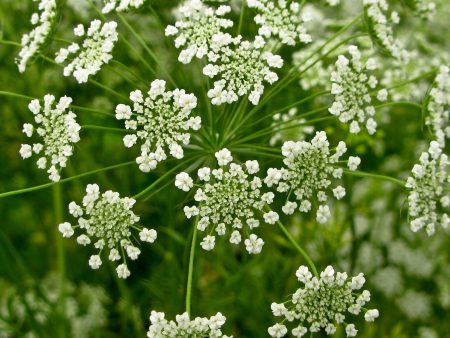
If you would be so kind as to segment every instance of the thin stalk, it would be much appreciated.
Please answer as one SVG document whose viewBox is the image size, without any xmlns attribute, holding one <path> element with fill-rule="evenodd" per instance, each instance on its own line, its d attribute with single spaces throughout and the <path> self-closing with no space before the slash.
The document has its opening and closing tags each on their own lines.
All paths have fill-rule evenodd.
<svg viewBox="0 0 450 338">
<path fill-rule="evenodd" d="M 378 174 L 374 174 L 361 171 L 353 171 L 346 169 L 344 169 L 344 173 L 347 175 L 359 177 L 364 177 L 377 179 L 382 180 L 389 181 L 398 185 L 404 188 L 405 188 L 405 182 L 401 180 L 388 176 Z"/>
<path fill-rule="evenodd" d="M 395 89 L 411 83 L 415 82 L 419 80 L 424 79 L 436 74 L 437 69 L 434 69 L 430 71 L 413 78 L 409 80 L 406 80 L 404 81 L 385 88 L 387 90 Z"/>
<path fill-rule="evenodd" d="M 13 41 L 0 39 L 0 44 L 9 45 L 20 47 L 22 47 L 22 45 L 20 43 Z"/>
<path fill-rule="evenodd" d="M 319 277 L 319 275 L 316 267 L 312 260 L 305 250 L 301 247 L 293 237 L 291 234 L 283 224 L 281 221 L 277 221 L 276 223 L 286 237 L 300 254 L 301 254 L 307 263 L 309 265 L 315 276 Z"/>
<path fill-rule="evenodd" d="M 155 62 L 159 65 L 166 75 L 168 79 L 174 87 L 177 87 L 175 82 L 171 76 L 167 71 L 162 65 L 161 61 L 159 59 L 147 45 L 145 41 L 143 39 L 134 29 L 128 22 L 122 14 L 118 13 L 117 15 L 127 28 L 138 41 L 142 46 L 147 53 L 153 58 Z"/>
<path fill-rule="evenodd" d="M 61 184 L 57 184 L 53 185 L 52 190 L 53 194 L 54 226 L 56 239 L 57 254 L 56 252 L 58 270 L 59 280 L 59 284 L 58 309 L 64 320 L 61 321 L 62 327 L 59 327 L 60 330 L 59 335 L 61 337 L 66 337 L 65 331 L 66 316 L 65 312 L 66 308 L 65 304 L 66 300 L 66 292 L 65 287 L 66 273 L 65 260 L 64 245 L 63 238 L 59 232 L 57 224 L 62 222 L 63 218 L 62 209 L 63 211 L 62 201 Z"/>
<path fill-rule="evenodd" d="M 197 215 L 195 220 L 191 244 L 189 260 L 188 271 L 187 281 L 186 292 L 186 311 L 190 317 L 191 311 L 191 306 L 192 284 L 193 274 L 194 260 L 196 247 L 197 231 L 197 227 L 198 217 L 200 216 Z"/>
<path fill-rule="evenodd" d="M 89 130 L 87 129 L 96 130 L 101 130 L 117 132 L 126 133 L 131 133 L 134 131 L 130 130 L 119 128 L 108 127 L 95 125 L 82 125 L 81 128 L 81 130 Z"/>
<path fill-rule="evenodd" d="M 404 101 L 397 101 L 393 102 L 388 102 L 384 103 L 374 106 L 374 108 L 380 108 L 397 105 L 405 105 L 409 106 L 422 110 L 422 106 L 421 105 L 414 102 Z"/>
<path fill-rule="evenodd" d="M 118 168 L 127 166 L 135 163 L 135 161 L 131 161 L 129 162 L 121 163 L 103 168 L 94 170 L 84 173 L 70 177 L 62 179 L 58 182 L 52 182 L 26 188 L 0 193 L 0 198 L 16 195 L 29 192 L 40 190 L 61 183 L 69 182 L 70 181 L 87 176 L 97 173 L 106 171 Z"/>
<path fill-rule="evenodd" d="M 240 35 L 243 23 L 244 16 L 246 4 L 246 0 L 242 0 L 241 12 L 240 13 L 239 22 L 237 31 L 237 35 Z"/>
</svg>

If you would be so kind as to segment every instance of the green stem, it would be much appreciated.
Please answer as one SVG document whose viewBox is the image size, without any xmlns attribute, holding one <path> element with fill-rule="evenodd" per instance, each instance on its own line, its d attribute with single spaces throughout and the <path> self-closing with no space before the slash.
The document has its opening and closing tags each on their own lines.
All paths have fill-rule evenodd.
<svg viewBox="0 0 450 338">
<path fill-rule="evenodd" d="M 82 130 L 86 130 L 90 129 L 95 130 L 101 130 L 118 132 L 125 133 L 132 133 L 135 131 L 131 130 L 130 130 L 119 128 L 108 127 L 95 125 L 82 125 L 81 128 Z"/>
<path fill-rule="evenodd" d="M 422 106 L 414 102 L 404 101 L 398 101 L 394 102 L 388 102 L 384 103 L 374 106 L 374 108 L 381 108 L 396 105 L 405 105 L 414 107 L 420 110 L 422 110 Z"/>
<path fill-rule="evenodd" d="M 134 29 L 128 22 L 122 14 L 118 13 L 117 15 L 127 28 L 137 40 L 148 54 L 151 56 L 158 65 L 163 70 L 166 75 L 172 86 L 177 87 L 175 82 L 171 76 L 162 65 L 159 59 L 147 45 L 145 41 L 143 39 Z"/>
<path fill-rule="evenodd" d="M 276 223 L 286 237 L 296 249 L 303 257 L 307 263 L 309 265 L 315 276 L 319 277 L 319 275 L 316 267 L 309 255 L 306 252 L 296 241 L 291 234 L 287 229 L 281 222 L 282 221 L 277 221 Z"/>
<path fill-rule="evenodd" d="M 58 182 L 52 182 L 43 184 L 36 186 L 11 191 L 2 193 L 0 193 L 0 198 L 16 195 L 29 192 L 35 191 L 56 185 L 56 184 L 68 182 L 82 177 L 88 176 L 93 174 L 110 170 L 130 165 L 135 163 L 135 161 L 128 162 L 122 163 L 103 168 L 94 170 L 84 173 L 70 177 L 62 179 Z"/>
<path fill-rule="evenodd" d="M 195 219 L 190 252 L 189 260 L 188 273 L 187 279 L 186 294 L 186 311 L 190 317 L 191 311 L 191 306 L 192 284 L 193 274 L 194 260 L 196 247 L 197 231 L 198 214 Z"/>
<path fill-rule="evenodd" d="M 416 77 L 409 80 L 406 80 L 402 82 L 392 85 L 389 87 L 385 88 L 386 90 L 390 90 L 398 88 L 411 83 L 415 82 L 419 80 L 424 79 L 436 74 L 437 69 L 434 69 L 430 71 L 420 75 Z"/>
<path fill-rule="evenodd" d="M 65 337 L 66 310 L 65 297 L 66 296 L 65 283 L 66 276 L 65 259 L 64 244 L 63 239 L 58 229 L 58 224 L 63 221 L 63 216 L 62 212 L 63 210 L 62 201 L 61 184 L 59 183 L 52 186 L 53 195 L 54 221 L 54 226 L 56 239 L 57 253 L 57 261 L 59 277 L 59 296 L 58 307 L 63 319 L 61 323 L 60 332 L 59 337 Z"/>
<path fill-rule="evenodd" d="M 401 180 L 388 176 L 378 174 L 374 174 L 360 171 L 353 171 L 346 169 L 344 169 L 344 173 L 347 175 L 359 177 L 365 177 L 389 181 L 398 185 L 404 188 L 405 186 L 405 182 Z"/>
<path fill-rule="evenodd" d="M 17 46 L 18 47 L 22 47 L 22 45 L 20 43 L 13 41 L 0 39 L 0 44 L 9 45 Z"/>
<path fill-rule="evenodd" d="M 237 31 L 237 35 L 240 35 L 243 23 L 244 16 L 246 4 L 246 0 L 242 0 L 241 12 L 240 13 L 239 22 Z"/>
</svg>

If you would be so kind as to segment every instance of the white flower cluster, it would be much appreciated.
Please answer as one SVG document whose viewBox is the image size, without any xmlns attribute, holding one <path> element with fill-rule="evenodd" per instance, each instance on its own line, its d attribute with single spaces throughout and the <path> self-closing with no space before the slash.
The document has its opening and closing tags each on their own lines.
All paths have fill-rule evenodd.
<svg viewBox="0 0 450 338">
<path fill-rule="evenodd" d="M 298 109 L 295 107 L 288 110 L 288 112 L 275 114 L 273 117 L 272 127 L 274 132 L 272 137 L 270 138 L 269 143 L 272 147 L 280 141 L 291 140 L 297 141 L 298 140 L 304 140 L 306 136 L 314 132 L 314 126 L 304 125 L 298 126 L 299 123 L 307 123 L 306 119 L 299 119 L 297 113 L 298 115 Z"/>
<path fill-rule="evenodd" d="M 416 14 L 421 18 L 426 20 L 430 20 L 432 18 L 435 13 L 436 9 L 436 4 L 433 2 L 429 0 L 410 0 L 406 2 L 406 4 L 411 7 Z"/>
<path fill-rule="evenodd" d="M 224 324 L 227 318 L 219 312 L 215 315 L 209 318 L 201 317 L 197 317 L 193 320 L 190 320 L 189 316 L 186 312 L 180 315 L 176 315 L 175 321 L 169 321 L 165 318 L 165 314 L 161 312 L 152 311 L 150 317 L 151 324 L 147 333 L 147 338 L 185 338 L 189 337 L 198 338 L 202 337 L 217 338 L 232 338 L 232 336 L 227 336 L 222 334 L 221 328 Z"/>
<path fill-rule="evenodd" d="M 141 171 L 148 172 L 156 168 L 157 164 L 167 158 L 166 151 L 168 150 L 172 156 L 178 159 L 183 158 L 184 154 L 182 146 L 188 144 L 190 140 L 190 136 L 189 129 L 198 130 L 201 126 L 201 118 L 190 116 L 191 112 L 197 105 L 197 100 L 194 94 L 187 94 L 184 90 L 176 89 L 173 91 L 166 91 L 165 87 L 167 83 L 163 80 L 154 80 L 151 84 L 148 93 L 148 97 L 144 98 L 143 94 L 140 90 L 136 90 L 130 93 L 130 100 L 134 102 L 133 108 L 124 104 L 118 104 L 115 111 L 117 120 L 125 120 L 125 128 L 136 132 L 135 133 L 126 135 L 123 139 L 124 145 L 128 148 L 133 146 L 139 139 L 143 142 L 141 146 L 141 155 L 135 159 Z"/>
<path fill-rule="evenodd" d="M 334 96 L 334 102 L 328 111 L 333 115 L 337 116 L 341 122 L 350 124 L 350 133 L 360 133 L 360 124 L 364 124 L 369 134 L 374 134 L 376 131 L 377 123 L 374 119 L 375 111 L 370 92 L 376 88 L 378 81 L 374 75 L 369 75 L 368 72 L 375 70 L 377 66 L 375 59 L 369 58 L 365 63 L 361 61 L 361 54 L 356 46 L 350 46 L 348 49 L 351 58 L 349 59 L 343 55 L 339 55 L 337 60 L 335 69 L 331 74 L 331 79 L 332 83 L 331 92 Z M 380 101 L 386 101 L 388 92 L 384 89 L 379 91 L 377 96 Z"/>
<path fill-rule="evenodd" d="M 348 323 L 346 312 L 357 315 L 364 311 L 364 317 L 367 322 L 372 322 L 379 317 L 379 311 L 375 309 L 368 310 L 364 308 L 365 304 L 370 301 L 370 294 L 368 290 L 359 291 L 366 281 L 362 273 L 349 279 L 347 273 L 335 272 L 332 266 L 328 266 L 320 275 L 320 278 L 313 276 L 306 266 L 300 266 L 296 273 L 298 280 L 305 285 L 296 291 L 288 302 L 271 304 L 273 315 L 277 317 L 284 317 L 284 321 L 268 328 L 269 336 L 279 338 L 285 336 L 288 332 L 288 328 L 282 323 L 298 321 L 291 332 L 294 337 L 303 337 L 308 331 L 314 333 L 324 329 L 328 335 L 333 335 L 336 331 L 338 325 L 346 323 L 345 331 L 347 337 L 353 337 L 357 335 L 357 330 L 354 324 Z"/>
<path fill-rule="evenodd" d="M 80 128 L 79 124 L 75 121 L 76 115 L 68 109 L 72 101 L 70 97 L 65 96 L 60 98 L 58 103 L 55 104 L 55 96 L 48 94 L 44 96 L 44 106 L 41 107 L 40 101 L 36 99 L 32 100 L 28 106 L 29 109 L 34 115 L 36 127 L 29 123 L 24 123 L 22 132 L 28 137 L 32 137 L 35 130 L 38 137 L 42 138 L 42 143 L 22 144 L 20 150 L 20 155 L 25 159 L 31 157 L 34 153 L 40 156 L 36 162 L 39 169 L 46 169 L 50 179 L 55 182 L 60 181 L 60 169 L 66 167 L 68 158 L 73 154 L 73 144 L 80 140 L 79 134 Z"/>
<path fill-rule="evenodd" d="M 447 228 L 450 223 L 449 211 L 450 205 L 450 195 L 446 189 L 449 185 L 450 181 L 450 176 L 448 173 L 450 163 L 447 155 L 442 153 L 442 149 L 437 141 L 432 141 L 427 152 L 423 152 L 420 157 L 419 164 L 415 164 L 412 170 L 411 175 L 407 180 L 406 187 L 410 189 L 408 199 L 411 230 L 415 232 L 425 227 L 428 235 L 432 235 L 435 231 L 437 225 Z"/>
<path fill-rule="evenodd" d="M 145 0 L 103 0 L 104 6 L 102 10 L 103 13 L 109 13 L 114 10 L 118 12 L 129 10 L 132 7 L 136 9 L 140 7 L 144 4 Z"/>
<path fill-rule="evenodd" d="M 180 53 L 178 59 L 182 63 L 186 64 L 190 63 L 194 56 L 198 58 L 203 58 L 210 51 L 216 40 L 221 39 L 223 35 L 229 36 L 228 34 L 224 34 L 222 30 L 233 26 L 233 21 L 223 18 L 223 16 L 231 11 L 231 6 L 221 5 L 216 9 L 206 6 L 199 0 L 188 0 L 180 7 L 179 11 L 181 18 L 173 25 L 168 25 L 165 30 L 166 36 L 176 36 L 174 43 L 176 48 L 183 48 Z"/>
<path fill-rule="evenodd" d="M 135 229 L 139 230 L 139 237 L 141 241 L 152 243 L 157 239 L 157 232 L 154 230 L 140 227 L 137 223 L 140 218 L 133 213 L 132 208 L 136 201 L 132 198 L 126 197 L 121 198 L 118 192 L 114 192 L 109 190 L 101 194 L 97 184 L 88 184 L 86 188 L 86 194 L 83 199 L 81 206 L 72 201 L 69 205 L 69 211 L 72 216 L 78 219 L 78 225 L 72 226 L 69 222 L 59 223 L 59 230 L 65 238 L 69 238 L 74 234 L 74 230 L 78 229 L 85 232 L 77 237 L 77 243 L 83 246 L 88 245 L 92 243 L 99 253 L 90 257 L 89 264 L 92 269 L 97 269 L 101 266 L 102 262 L 100 255 L 106 248 L 109 252 L 108 260 L 113 261 L 117 261 L 122 259 L 122 263 L 116 267 L 116 272 L 120 278 L 127 278 L 130 274 L 126 260 L 126 256 L 132 260 L 136 260 L 141 252 L 139 248 L 133 244 L 134 236 L 131 230 Z"/>
<path fill-rule="evenodd" d="M 255 175 L 259 170 L 259 163 L 255 161 L 248 161 L 241 165 L 231 162 L 233 158 L 229 150 L 225 148 L 215 153 L 220 168 L 211 170 L 207 167 L 199 168 L 198 173 L 199 180 L 205 182 L 203 186 L 197 189 L 194 198 L 200 206 L 186 206 L 184 210 L 186 217 L 198 216 L 197 230 L 204 231 L 208 230 L 209 234 L 204 237 L 201 243 L 202 248 L 209 251 L 215 247 L 215 238 L 214 231 L 220 236 L 224 236 L 231 226 L 232 230 L 229 241 L 233 244 L 239 244 L 242 239 L 241 233 L 244 226 L 250 232 L 261 224 L 255 212 L 263 212 L 264 208 L 273 202 L 274 194 L 270 192 L 262 193 L 262 180 Z M 249 254 L 259 254 L 264 244 L 264 240 L 251 233 L 244 243 Z M 183 172 L 176 176 L 175 186 L 187 192 L 194 186 L 193 180 L 187 173 Z M 271 210 L 263 214 L 264 223 L 273 224 L 279 220 L 279 215 Z"/>
<path fill-rule="evenodd" d="M 375 44 L 380 47 L 381 51 L 401 61 L 407 61 L 409 58 L 409 53 L 400 45 L 399 41 L 395 39 L 392 27 L 393 24 L 398 24 L 400 20 L 397 12 L 391 12 L 389 20 L 386 15 L 389 8 L 387 0 L 363 0 L 366 20 L 369 27 L 369 33 Z"/>
<path fill-rule="evenodd" d="M 18 67 L 19 72 L 23 73 L 26 69 L 28 62 L 39 53 L 40 49 L 47 41 L 57 14 L 57 5 L 55 0 L 34 0 L 35 2 L 40 1 L 38 7 L 39 11 L 32 14 L 30 22 L 34 27 L 32 31 L 22 36 L 21 42 L 22 48 L 15 61 Z"/>
<path fill-rule="evenodd" d="M 311 35 L 307 33 L 304 23 L 310 20 L 310 15 L 300 15 L 301 7 L 299 3 L 294 1 L 278 0 L 248 0 L 246 5 L 250 8 L 254 8 L 258 14 L 254 18 L 255 21 L 260 27 L 257 34 L 268 38 L 272 36 L 276 36 L 280 39 L 281 43 L 293 46 L 299 41 L 304 43 L 308 43 L 312 41 Z"/>
<path fill-rule="evenodd" d="M 73 43 L 66 48 L 61 48 L 56 54 L 55 62 L 62 63 L 72 54 L 76 55 L 64 69 L 64 76 L 68 76 L 73 75 L 79 83 L 84 83 L 88 81 L 88 77 L 97 73 L 103 65 L 108 63 L 112 58 L 112 51 L 114 47 L 114 43 L 118 40 L 118 34 L 116 31 L 117 23 L 113 21 L 107 22 L 103 24 L 100 20 L 93 20 L 86 32 L 84 26 L 80 24 L 74 28 L 74 35 L 85 38 L 81 46 L 77 43 Z"/>
<path fill-rule="evenodd" d="M 425 124 L 430 126 L 435 137 L 440 146 L 444 148 L 446 138 L 450 138 L 450 79 L 449 68 L 445 66 L 441 66 L 435 79 L 433 87 L 431 90 L 427 99 L 427 106 L 426 104 L 427 115 L 425 119 Z"/>
<path fill-rule="evenodd" d="M 214 52 L 207 53 L 209 62 L 203 69 L 203 74 L 211 78 L 218 76 L 221 79 L 214 81 L 214 87 L 208 91 L 208 96 L 211 100 L 212 104 L 217 105 L 225 103 L 231 103 L 237 101 L 240 96 L 248 95 L 248 99 L 252 104 L 257 105 L 264 90 L 263 81 L 272 84 L 278 80 L 278 75 L 270 69 L 283 67 L 283 59 L 279 56 L 267 51 L 262 50 L 265 44 L 264 40 L 261 36 L 257 36 L 253 42 L 247 41 L 242 41 L 242 36 L 233 37 L 224 34 L 216 43 Z"/>
<path fill-rule="evenodd" d="M 337 165 L 340 158 L 347 150 L 345 143 L 341 141 L 336 148 L 334 154 L 331 153 L 325 131 L 316 132 L 316 134 L 311 142 L 301 141 L 296 142 L 290 141 L 285 142 L 282 147 L 283 161 L 286 167 L 281 169 L 269 168 L 264 182 L 270 187 L 276 185 L 278 192 L 289 192 L 289 197 L 292 191 L 299 203 L 288 200 L 282 209 L 284 213 L 288 215 L 293 214 L 298 206 L 299 211 L 306 213 L 310 211 L 314 202 L 313 200 L 315 196 L 319 204 L 316 214 L 316 218 L 319 223 L 325 223 L 330 218 L 331 214 L 329 206 L 325 204 L 328 199 L 327 190 L 331 190 L 336 199 L 342 199 L 346 193 L 345 188 L 339 185 L 332 189 L 332 179 L 341 179 L 343 172 L 343 168 Z M 347 163 L 350 170 L 356 170 L 361 161 L 359 157 L 350 156 Z"/>
</svg>

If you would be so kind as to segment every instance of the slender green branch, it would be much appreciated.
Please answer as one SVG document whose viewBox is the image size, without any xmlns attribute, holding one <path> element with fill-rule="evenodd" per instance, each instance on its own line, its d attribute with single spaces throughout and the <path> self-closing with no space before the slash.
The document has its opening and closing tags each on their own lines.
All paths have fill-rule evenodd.
<svg viewBox="0 0 450 338">
<path fill-rule="evenodd" d="M 118 13 L 118 17 L 141 45 L 148 54 L 153 58 L 155 62 L 159 65 L 166 75 L 168 79 L 174 87 L 176 87 L 176 83 L 175 82 L 171 76 L 163 66 L 160 60 L 159 59 L 147 45 L 146 43 L 140 35 L 133 28 L 122 14 Z"/>
<path fill-rule="evenodd" d="M 94 170 L 84 173 L 70 177 L 62 179 L 58 182 L 51 182 L 31 187 L 0 193 L 0 198 L 11 196 L 43 189 L 52 186 L 56 184 L 68 182 L 74 180 L 97 173 L 106 171 L 118 168 L 127 166 L 135 163 L 135 161 L 131 161 L 129 162 L 121 163 L 103 168 Z"/>
<path fill-rule="evenodd" d="M 435 69 L 434 69 L 430 71 L 413 78 L 409 80 L 406 80 L 402 82 L 397 83 L 385 88 L 386 90 L 390 90 L 398 88 L 417 81 L 427 78 L 436 74 L 437 70 Z"/>
<path fill-rule="evenodd" d="M 9 45 L 15 46 L 18 47 L 22 47 L 22 45 L 20 43 L 13 41 L 0 39 L 0 44 Z"/>
<path fill-rule="evenodd" d="M 245 10 L 246 4 L 246 0 L 242 0 L 242 4 L 241 9 L 239 20 L 237 32 L 237 35 L 240 35 L 241 33 L 243 22 Z"/>
<path fill-rule="evenodd" d="M 377 179 L 382 180 L 389 181 L 398 185 L 404 188 L 405 186 L 405 182 L 401 180 L 388 176 L 378 174 L 374 174 L 361 171 L 353 171 L 346 169 L 344 169 L 344 173 L 347 175 L 359 177 L 365 177 Z"/>
<path fill-rule="evenodd" d="M 316 267 L 312 260 L 305 250 L 301 247 L 293 237 L 291 234 L 283 224 L 281 221 L 277 221 L 276 223 L 286 237 L 296 249 L 303 257 L 307 263 L 309 265 L 315 276 L 319 277 L 319 275 Z"/>
<path fill-rule="evenodd" d="M 124 133 L 133 133 L 134 131 L 121 128 L 116 128 L 103 126 L 93 125 L 82 125 L 81 128 L 83 130 L 89 130 L 87 129 L 96 130 L 101 130 L 117 132 Z"/>
<path fill-rule="evenodd" d="M 65 284 L 66 276 L 65 259 L 64 244 L 63 239 L 58 229 L 58 224 L 62 222 L 63 218 L 62 211 L 63 210 L 62 201 L 61 184 L 58 183 L 52 186 L 53 196 L 54 222 L 54 226 L 56 239 L 57 252 L 56 254 L 57 260 L 59 279 L 59 284 L 58 309 L 63 318 L 66 318 L 65 311 L 66 313 L 66 298 L 65 300 L 66 294 Z M 63 338 L 66 336 L 65 332 L 64 321 L 61 321 L 62 327 L 59 327 L 59 336 Z"/>
<path fill-rule="evenodd" d="M 198 217 L 200 216 L 197 215 L 195 220 L 190 251 L 188 270 L 187 282 L 186 291 L 186 311 L 190 317 L 191 311 L 191 306 L 192 284 L 193 274 L 194 260 L 196 247 L 197 231 L 197 227 Z"/>
<path fill-rule="evenodd" d="M 388 102 L 384 103 L 374 106 L 374 108 L 380 108 L 397 105 L 401 105 L 410 106 L 419 109 L 420 111 L 422 110 L 422 106 L 421 105 L 414 102 L 404 101 L 397 101 L 393 102 Z"/>
</svg>

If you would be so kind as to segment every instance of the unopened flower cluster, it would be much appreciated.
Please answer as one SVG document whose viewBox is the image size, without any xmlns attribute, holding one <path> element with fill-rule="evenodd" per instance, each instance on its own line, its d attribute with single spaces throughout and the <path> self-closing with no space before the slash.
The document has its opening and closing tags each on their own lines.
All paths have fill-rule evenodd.
<svg viewBox="0 0 450 338">
<path fill-rule="evenodd" d="M 61 48 L 56 54 L 55 62 L 59 63 L 63 63 L 68 57 L 75 56 L 64 69 L 63 76 L 68 76 L 73 75 L 79 83 L 84 83 L 88 81 L 89 76 L 93 75 L 100 71 L 101 67 L 112 59 L 112 52 L 115 43 L 118 39 L 118 34 L 116 31 L 117 23 L 113 21 L 107 22 L 103 24 L 100 20 L 93 20 L 86 32 L 84 25 L 80 24 L 74 28 L 74 35 L 85 38 L 81 46 L 77 43 L 73 43 L 66 48 Z"/>
<path fill-rule="evenodd" d="M 31 144 L 22 144 L 20 150 L 20 155 L 25 159 L 31 157 L 33 154 L 40 155 L 36 163 L 39 169 L 46 169 L 50 179 L 55 182 L 59 181 L 61 168 L 66 167 L 68 159 L 73 153 L 73 144 L 80 140 L 79 136 L 80 126 L 75 120 L 76 116 L 69 108 L 72 101 L 70 97 L 65 96 L 60 98 L 58 103 L 55 103 L 55 96 L 48 94 L 44 96 L 44 104 L 42 108 L 40 101 L 36 99 L 31 101 L 28 107 L 35 117 L 36 127 L 29 123 L 23 125 L 23 133 L 28 137 L 32 137 L 35 132 L 42 141 Z"/>
<path fill-rule="evenodd" d="M 199 0 L 191 0 L 185 2 L 179 10 L 181 18 L 173 25 L 166 26 L 165 32 L 166 36 L 176 36 L 174 43 L 176 48 L 182 48 L 180 52 L 178 60 L 185 64 L 190 63 L 194 56 L 198 58 L 202 58 L 209 52 L 216 41 L 221 39 L 223 35 L 229 36 L 221 31 L 233 26 L 233 21 L 222 17 L 230 12 L 231 8 L 225 5 L 220 6 L 216 9 L 206 6 Z"/>
<path fill-rule="evenodd" d="M 364 310 L 364 317 L 367 322 L 372 322 L 380 315 L 377 309 L 366 310 L 363 306 L 370 301 L 370 292 L 366 290 L 360 291 L 366 281 L 362 273 L 351 278 L 344 272 L 335 272 L 332 266 L 328 266 L 325 270 L 320 273 L 320 278 L 313 276 L 306 266 L 300 266 L 296 273 L 298 280 L 305 285 L 297 290 L 289 301 L 284 303 L 272 303 L 271 308 L 274 316 L 284 318 L 283 322 L 276 324 L 268 329 L 270 336 L 279 338 L 284 336 L 289 332 L 285 322 L 293 322 L 292 337 L 303 337 L 308 332 L 315 333 L 324 330 L 329 335 L 333 335 L 336 331 L 338 325 L 346 323 L 345 330 L 347 337 L 353 337 L 357 335 L 357 328 L 345 317 L 349 314 L 358 315 Z"/>
<path fill-rule="evenodd" d="M 254 18 L 255 21 L 260 27 L 257 34 L 269 38 L 273 36 L 280 38 L 281 43 L 293 46 L 299 41 L 304 43 L 308 43 L 312 41 L 311 37 L 303 24 L 309 20 L 308 16 L 300 14 L 301 7 L 299 3 L 294 1 L 290 2 L 283 0 L 247 0 L 247 6 L 256 10 L 257 14 Z"/>
<path fill-rule="evenodd" d="M 38 12 L 33 13 L 30 20 L 32 25 L 35 26 L 32 31 L 22 36 L 21 43 L 22 48 L 20 51 L 18 56 L 15 61 L 20 72 L 23 73 L 26 69 L 28 62 L 39 53 L 40 49 L 47 41 L 57 14 L 57 5 L 55 0 L 39 0 Z"/>
<path fill-rule="evenodd" d="M 264 82 L 272 84 L 278 80 L 278 75 L 270 69 L 275 68 L 281 68 L 283 65 L 283 59 L 279 56 L 263 50 L 265 42 L 261 36 L 257 36 L 253 42 L 247 41 L 243 41 L 241 35 L 234 38 L 224 33 L 217 41 L 214 52 L 208 53 L 208 59 L 209 63 L 203 69 L 203 74 L 211 78 L 219 77 L 214 83 L 213 88 L 208 91 L 208 96 L 211 100 L 212 104 L 217 105 L 225 103 L 233 103 L 241 96 L 247 95 L 250 102 L 255 105 L 259 102 L 260 98 L 264 91 Z"/>
<path fill-rule="evenodd" d="M 215 315 L 209 318 L 201 317 L 197 317 L 193 320 L 190 320 L 188 313 L 184 313 L 180 315 L 176 315 L 175 321 L 165 319 L 165 314 L 161 312 L 152 311 L 150 317 L 151 324 L 147 333 L 147 338 L 184 338 L 189 337 L 198 338 L 202 337 L 219 338 L 232 338 L 232 336 L 223 335 L 221 329 L 227 319 L 219 312 Z"/>
<path fill-rule="evenodd" d="M 126 261 L 127 257 L 132 260 L 136 260 L 142 251 L 135 245 L 132 230 L 139 230 L 139 237 L 141 241 L 152 243 L 156 240 L 157 234 L 155 230 L 140 227 L 137 223 L 140 218 L 131 210 L 136 201 L 132 198 L 126 197 L 121 198 L 118 192 L 114 192 L 109 190 L 101 194 L 97 184 L 88 184 L 86 188 L 86 194 L 82 201 L 82 206 L 81 206 L 72 201 L 69 205 L 69 211 L 72 216 L 78 219 L 78 225 L 72 226 L 69 222 L 59 223 L 59 230 L 64 237 L 68 238 L 72 236 L 77 229 L 84 232 L 77 237 L 77 243 L 83 246 L 93 244 L 99 253 L 90 257 L 89 264 L 92 269 L 98 269 L 102 264 L 102 260 L 100 256 L 103 251 L 108 251 L 108 259 L 111 261 L 117 261 L 122 260 L 121 264 L 117 266 L 116 271 L 120 278 L 127 278 L 130 274 Z"/>
<path fill-rule="evenodd" d="M 408 198 L 410 223 L 411 229 L 415 232 L 425 228 L 427 233 L 431 236 L 435 231 L 437 225 L 447 228 L 450 223 L 449 211 L 450 209 L 450 196 L 448 189 L 450 178 L 448 171 L 450 163 L 447 155 L 443 153 L 438 141 L 432 141 L 427 152 L 423 152 L 420 157 L 419 163 L 414 165 L 411 174 L 406 183 L 406 187 L 410 189 Z"/>
<path fill-rule="evenodd" d="M 119 120 L 125 120 L 125 128 L 136 133 L 126 135 L 123 139 L 124 145 L 129 148 L 133 146 L 138 140 L 142 140 L 141 149 L 141 155 L 137 157 L 136 161 L 141 171 L 148 172 L 156 168 L 157 164 L 167 158 L 166 151 L 169 151 L 172 156 L 179 159 L 185 155 L 182 146 L 188 144 L 190 140 L 190 136 L 189 129 L 198 130 L 201 126 L 201 120 L 199 116 L 194 117 L 190 115 L 192 111 L 197 105 L 197 100 L 194 94 L 188 94 L 184 90 L 176 89 L 173 91 L 166 91 L 166 82 L 163 80 L 154 80 L 151 84 L 146 98 L 139 89 L 130 93 L 130 100 L 134 103 L 132 108 L 124 104 L 119 104 L 116 108 L 116 118 Z"/>
<path fill-rule="evenodd" d="M 224 236 L 227 232 L 231 232 L 229 240 L 231 244 L 239 244 L 242 240 L 242 232 L 250 232 L 261 224 L 257 213 L 262 213 L 264 222 L 268 224 L 274 224 L 279 218 L 278 214 L 272 211 L 264 212 L 264 208 L 273 202 L 274 194 L 270 192 L 262 193 L 262 180 L 255 175 L 259 170 L 259 163 L 255 161 L 248 161 L 241 165 L 232 162 L 232 156 L 228 149 L 222 149 L 215 154 L 220 168 L 211 170 L 207 167 L 199 168 L 198 173 L 199 180 L 204 182 L 203 186 L 197 189 L 194 198 L 200 206 L 186 206 L 184 210 L 186 217 L 199 216 L 197 226 L 199 230 L 208 232 L 201 243 L 202 249 L 211 250 L 215 247 L 215 233 L 220 236 Z M 251 254 L 259 254 L 265 242 L 254 234 L 250 234 L 244 242 L 247 251 Z M 175 185 L 180 189 L 187 192 L 193 187 L 193 179 L 185 172 L 176 175 Z"/>
<path fill-rule="evenodd" d="M 425 124 L 431 127 L 433 135 L 442 148 L 444 147 L 446 142 L 446 138 L 450 138 L 450 79 L 449 68 L 445 66 L 441 66 L 434 82 L 434 85 L 429 94 L 426 107 L 427 113 L 425 120 Z"/>
<path fill-rule="evenodd" d="M 389 19 L 386 15 L 389 8 L 388 4 L 386 0 L 363 0 L 364 5 L 365 15 L 371 37 L 376 44 L 381 50 L 400 61 L 407 61 L 409 58 L 409 54 L 394 36 L 392 25 L 398 24 L 400 20 L 397 12 L 391 12 Z"/>
<path fill-rule="evenodd" d="M 345 188 L 339 185 L 332 188 L 332 179 L 341 179 L 343 172 L 343 168 L 337 165 L 340 158 L 347 151 L 346 144 L 341 140 L 332 155 L 325 131 L 316 132 L 316 134 L 311 142 L 301 141 L 288 141 L 283 144 L 282 149 L 283 161 L 286 167 L 281 169 L 269 168 L 264 182 L 270 187 L 277 186 L 277 192 L 292 192 L 298 202 L 288 200 L 282 209 L 284 213 L 289 215 L 294 213 L 297 208 L 302 212 L 309 212 L 314 204 L 314 200 L 317 200 L 319 204 L 316 214 L 316 220 L 320 223 L 325 223 L 331 216 L 330 208 L 326 203 L 329 197 L 327 191 L 331 190 L 335 198 L 339 200 L 345 196 L 346 192 Z M 348 168 L 355 171 L 361 162 L 359 157 L 350 156 L 347 162 Z"/>
<path fill-rule="evenodd" d="M 350 59 L 340 54 L 336 63 L 336 68 L 331 74 L 332 87 L 331 92 L 334 96 L 334 101 L 332 105 L 329 109 L 330 113 L 338 117 L 342 123 L 350 123 L 350 133 L 359 133 L 361 129 L 360 126 L 364 124 L 369 134 L 375 134 L 377 123 L 374 119 L 375 109 L 372 103 L 371 91 L 375 89 L 378 83 L 377 78 L 373 75 L 369 75 L 369 72 L 375 70 L 377 65 L 374 59 L 370 58 L 364 63 L 361 59 L 361 54 L 356 46 L 350 46 L 348 50 L 351 57 Z M 386 101 L 388 93 L 385 89 L 378 92 L 378 99 L 381 101 Z"/>
<path fill-rule="evenodd" d="M 124 11 L 128 10 L 132 8 L 136 9 L 140 7 L 144 4 L 145 0 L 103 0 L 104 4 L 102 11 L 105 14 L 115 10 L 118 12 Z"/>
</svg>

